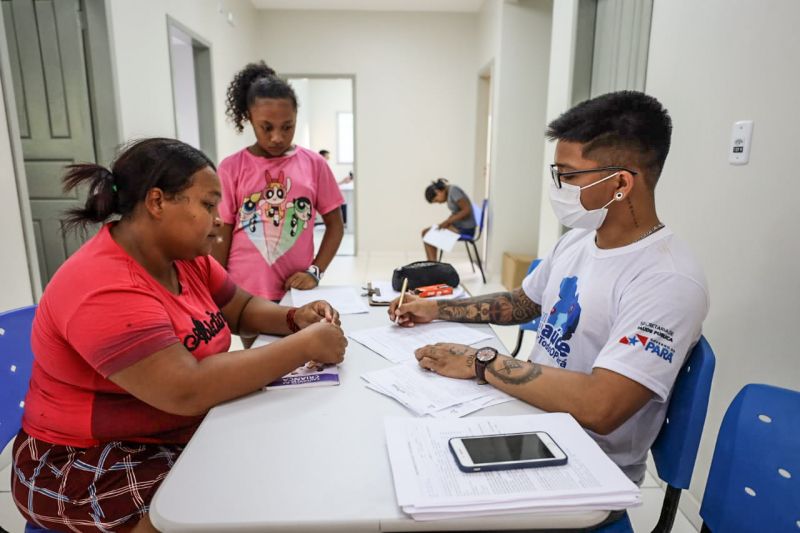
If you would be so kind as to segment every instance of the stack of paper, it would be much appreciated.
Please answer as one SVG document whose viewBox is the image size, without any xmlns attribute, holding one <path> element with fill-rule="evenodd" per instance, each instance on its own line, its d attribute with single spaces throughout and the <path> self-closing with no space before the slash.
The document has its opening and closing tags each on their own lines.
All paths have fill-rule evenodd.
<svg viewBox="0 0 800 533">
<path fill-rule="evenodd" d="M 536 415 L 488 417 L 446 420 L 436 420 L 413 418 L 389 418 L 385 423 L 387 442 L 398 504 L 416 520 L 431 520 L 489 515 L 538 512 L 581 512 L 589 510 L 615 510 L 636 506 L 641 503 L 639 490 L 608 457 L 568 413 L 552 413 Z M 568 456 L 567 465 L 489 472 L 464 473 L 459 470 L 448 448 L 448 438 L 457 437 L 545 430 Z"/>
<path fill-rule="evenodd" d="M 341 315 L 349 314 L 368 313 L 369 309 L 363 298 L 360 297 L 356 289 L 352 287 L 340 287 L 333 286 L 329 287 L 319 287 L 309 290 L 305 290 L 291 289 L 291 295 L 292 305 L 299 307 L 316 300 L 324 300 L 331 304 Z"/>
<path fill-rule="evenodd" d="M 448 418 L 459 417 L 489 406 L 511 401 L 512 397 L 493 387 L 478 385 L 475 380 L 462 380 L 443 377 L 421 368 L 415 358 L 404 363 L 361 375 L 369 388 L 396 400 L 416 414 L 421 416 L 426 415 L 439 418 Z"/>
<path fill-rule="evenodd" d="M 400 296 L 400 292 L 394 290 L 390 281 L 382 281 L 372 281 L 371 284 L 373 289 L 378 289 L 380 294 L 374 294 L 372 297 L 372 301 L 378 303 L 389 303 Z M 466 292 L 462 286 L 453 288 L 453 294 L 426 298 L 432 300 L 457 299 L 465 296 Z"/>
<path fill-rule="evenodd" d="M 458 323 L 440 322 L 435 322 L 427 324 L 417 325 L 411 328 L 400 327 L 395 325 L 389 325 L 357 331 L 347 335 L 352 339 L 389 360 L 393 362 L 402 362 L 414 357 L 415 350 L 425 345 L 446 342 L 470 345 L 492 338 L 491 333 L 468 327 Z"/>
</svg>

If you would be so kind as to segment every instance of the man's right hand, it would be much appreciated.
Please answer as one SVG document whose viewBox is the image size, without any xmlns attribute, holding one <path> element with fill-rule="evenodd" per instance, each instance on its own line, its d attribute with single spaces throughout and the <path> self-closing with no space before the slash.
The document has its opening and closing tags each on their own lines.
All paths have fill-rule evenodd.
<svg viewBox="0 0 800 533">
<path fill-rule="evenodd" d="M 302 336 L 306 349 L 307 359 L 321 363 L 336 364 L 343 362 L 346 347 L 348 343 L 344 334 L 342 328 L 333 323 L 323 320 L 306 327 L 293 335 Z"/>
<path fill-rule="evenodd" d="M 402 306 L 399 306 L 399 297 L 391 302 L 389 309 L 389 316 L 392 321 L 396 320 L 398 325 L 405 327 L 412 327 L 416 324 L 421 324 L 430 322 L 438 318 L 438 305 L 436 300 L 430 300 L 421 298 L 412 294 L 406 293 L 403 299 Z"/>
</svg>

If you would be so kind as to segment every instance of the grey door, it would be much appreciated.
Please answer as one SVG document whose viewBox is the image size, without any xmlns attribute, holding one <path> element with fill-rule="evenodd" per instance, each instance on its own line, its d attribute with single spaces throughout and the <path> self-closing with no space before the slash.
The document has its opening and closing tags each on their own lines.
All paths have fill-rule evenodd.
<svg viewBox="0 0 800 533">
<path fill-rule="evenodd" d="M 11 66 L 24 161 L 42 284 L 46 284 L 56 270 L 81 244 L 81 236 L 76 234 L 63 235 L 61 220 L 64 210 L 82 204 L 82 196 L 75 192 L 63 194 L 60 180 L 65 164 L 95 161 L 88 89 L 78 0 L 1 0 Z"/>
</svg>

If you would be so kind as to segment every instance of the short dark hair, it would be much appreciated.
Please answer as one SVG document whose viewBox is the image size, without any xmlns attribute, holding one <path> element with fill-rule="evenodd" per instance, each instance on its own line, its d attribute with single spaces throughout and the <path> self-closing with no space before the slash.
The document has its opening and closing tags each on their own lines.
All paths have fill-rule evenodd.
<svg viewBox="0 0 800 533">
<path fill-rule="evenodd" d="M 277 76 L 276 72 L 263 61 L 247 64 L 243 69 L 236 73 L 227 90 L 226 107 L 226 114 L 233 123 L 237 132 L 243 132 L 243 123 L 246 119 L 249 107 L 259 98 L 287 99 L 292 103 L 294 110 L 298 109 L 298 102 L 295 92 L 289 83 Z"/>
<path fill-rule="evenodd" d="M 443 178 L 439 178 L 426 187 L 425 192 L 425 197 L 428 203 L 432 203 L 438 191 L 446 190 L 448 186 L 448 181 Z"/>
<path fill-rule="evenodd" d="M 670 149 L 672 122 L 666 109 L 653 97 L 637 91 L 619 91 L 602 95 L 585 101 L 575 106 L 550 123 L 546 132 L 548 139 L 582 143 L 584 157 L 597 161 L 605 166 L 635 166 L 643 172 L 651 188 L 655 187 Z"/>
<path fill-rule="evenodd" d="M 321 149 L 323 150 L 319 150 L 319 154 L 324 157 L 325 156 L 330 154 L 329 150 L 325 149 Z"/>
<path fill-rule="evenodd" d="M 88 193 L 84 206 L 70 209 L 64 221 L 64 231 L 106 221 L 115 216 L 125 217 L 133 212 L 136 205 L 143 201 L 151 188 L 158 187 L 168 195 L 175 195 L 191 186 L 193 174 L 206 167 L 215 168 L 214 164 L 203 152 L 181 141 L 165 138 L 149 138 L 132 142 L 122 148 L 109 169 L 101 165 L 92 163 L 75 164 L 67 166 L 67 172 L 62 179 L 65 192 L 84 183 L 88 183 Z"/>
</svg>

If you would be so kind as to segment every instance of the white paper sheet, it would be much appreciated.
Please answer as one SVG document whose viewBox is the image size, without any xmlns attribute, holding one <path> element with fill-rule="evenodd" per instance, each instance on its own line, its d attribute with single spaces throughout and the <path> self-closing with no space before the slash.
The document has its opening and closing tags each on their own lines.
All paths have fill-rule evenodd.
<svg viewBox="0 0 800 533">
<path fill-rule="evenodd" d="M 640 504 L 640 491 L 602 451 L 570 415 L 563 413 L 493 417 L 475 417 L 460 419 L 390 418 L 385 421 L 387 443 L 399 505 L 416 519 L 426 520 L 508 512 L 603 509 L 614 509 L 634 506 Z M 563 466 L 465 474 L 459 470 L 447 446 L 450 437 L 521 432 L 526 431 L 546 431 L 568 455 L 568 463 Z"/>
<path fill-rule="evenodd" d="M 381 302 L 388 303 L 399 297 L 401 293 L 394 290 L 390 281 L 372 281 L 371 284 L 374 289 L 380 289 L 380 295 L 373 295 L 372 300 L 376 302 Z M 457 299 L 465 296 L 466 292 L 463 287 L 460 286 L 453 289 L 453 293 L 449 295 L 439 296 L 427 298 L 427 299 L 434 300 Z"/>
<path fill-rule="evenodd" d="M 369 311 L 367 304 L 355 288 L 351 287 L 329 286 L 331 287 L 319 287 L 309 290 L 304 290 L 292 289 L 291 293 L 292 305 L 299 307 L 316 300 L 324 300 L 330 303 L 341 315 L 350 314 L 368 313 Z"/>
<path fill-rule="evenodd" d="M 427 324 L 417 325 L 411 328 L 406 328 L 394 325 L 390 325 L 356 331 L 348 334 L 349 337 L 389 360 L 393 362 L 400 362 L 413 358 L 416 349 L 426 345 L 441 342 L 449 342 L 469 345 L 493 338 L 490 333 L 456 323 L 440 322 L 435 322 Z"/>
<path fill-rule="evenodd" d="M 430 229 L 423 238 L 424 242 L 442 250 L 448 252 L 452 251 L 453 247 L 458 240 L 460 235 L 459 234 L 448 229 L 441 229 L 434 225 Z"/>
<path fill-rule="evenodd" d="M 448 416 L 445 410 L 466 402 L 477 401 L 478 406 L 471 404 L 472 411 L 482 408 L 484 403 L 494 400 L 510 401 L 511 397 L 492 387 L 478 385 L 476 381 L 447 378 L 421 368 L 415 359 L 400 364 L 364 374 L 361 378 L 369 383 L 370 387 L 395 399 L 419 415 Z M 457 413 L 449 416 L 462 416 Z"/>
<path fill-rule="evenodd" d="M 488 407 L 508 402 L 514 400 L 514 398 L 496 389 L 490 388 L 492 392 L 488 392 L 484 396 L 455 405 L 450 407 L 427 413 L 426 416 L 438 418 L 457 418 Z"/>
</svg>

